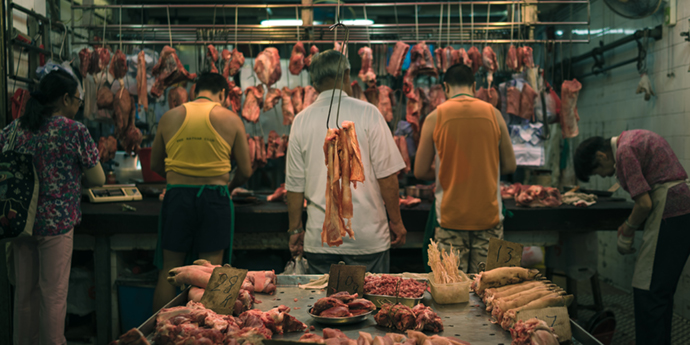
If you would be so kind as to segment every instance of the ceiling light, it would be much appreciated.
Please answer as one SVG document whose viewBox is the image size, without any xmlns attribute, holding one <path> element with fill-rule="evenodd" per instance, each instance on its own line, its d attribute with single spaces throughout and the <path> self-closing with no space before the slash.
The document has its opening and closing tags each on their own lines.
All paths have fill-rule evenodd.
<svg viewBox="0 0 690 345">
<path fill-rule="evenodd" d="M 561 36 L 562 36 L 564 32 L 561 30 L 557 30 L 555 33 L 556 35 Z"/>
<path fill-rule="evenodd" d="M 269 26 L 267 27 L 276 26 L 299 26 L 303 25 L 303 21 L 300 19 L 301 20 L 293 19 L 269 19 L 267 20 L 262 20 L 261 22 L 261 26 Z"/>
<path fill-rule="evenodd" d="M 373 25 L 375 21 L 368 19 L 356 19 L 354 20 L 344 20 L 343 19 L 342 24 L 346 25 L 355 26 L 364 26 Z"/>
</svg>

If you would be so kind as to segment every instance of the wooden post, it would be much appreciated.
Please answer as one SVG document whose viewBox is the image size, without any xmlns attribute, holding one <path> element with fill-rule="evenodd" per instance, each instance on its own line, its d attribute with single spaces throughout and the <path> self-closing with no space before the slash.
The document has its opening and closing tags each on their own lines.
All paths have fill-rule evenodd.
<svg viewBox="0 0 690 345">
<path fill-rule="evenodd" d="M 303 21 L 303 26 L 309 27 L 313 26 L 313 8 L 304 8 L 303 7 L 301 16 Z M 302 5 L 311 5 L 313 4 L 313 0 L 302 0 Z"/>
</svg>

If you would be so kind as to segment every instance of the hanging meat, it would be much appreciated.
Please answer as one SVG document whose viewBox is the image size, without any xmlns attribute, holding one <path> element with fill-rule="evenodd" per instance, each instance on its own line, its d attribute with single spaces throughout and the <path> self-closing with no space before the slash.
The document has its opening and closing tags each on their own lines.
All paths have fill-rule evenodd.
<svg viewBox="0 0 690 345">
<path fill-rule="evenodd" d="M 517 49 L 522 51 L 518 53 L 519 58 L 520 57 L 521 57 L 522 65 L 526 68 L 533 68 L 534 66 L 533 54 L 533 50 L 530 46 L 525 46 Z"/>
<path fill-rule="evenodd" d="M 408 44 L 398 41 L 395 45 L 387 66 L 386 65 L 386 70 L 390 76 L 396 77 L 400 76 L 403 63 L 406 56 L 410 48 Z"/>
<path fill-rule="evenodd" d="M 100 73 L 107 67 L 110 62 L 111 53 L 109 49 L 105 48 L 94 48 L 94 50 L 91 54 L 91 60 L 89 64 L 89 73 L 94 74 Z"/>
<path fill-rule="evenodd" d="M 492 84 L 493 80 L 493 73 L 498 69 L 498 65 L 496 59 L 496 54 L 490 46 L 486 46 L 483 50 L 482 59 L 484 68 L 487 70 L 487 77 L 488 87 L 490 88 Z"/>
<path fill-rule="evenodd" d="M 230 51 L 224 48 L 221 52 L 221 66 L 222 74 L 225 78 L 229 78 L 230 72 L 230 66 L 231 56 L 232 56 Z"/>
<path fill-rule="evenodd" d="M 256 123 L 258 122 L 261 109 L 263 102 L 264 89 L 262 85 L 256 85 L 258 86 L 248 87 L 245 91 L 245 100 L 244 104 L 242 108 L 242 117 L 251 122 Z"/>
<path fill-rule="evenodd" d="M 435 110 L 437 107 L 446 101 L 446 96 L 442 86 L 438 84 L 437 84 L 433 86 L 432 86 L 429 93 L 429 96 L 431 111 Z"/>
<path fill-rule="evenodd" d="M 155 78 L 155 82 L 151 89 L 151 94 L 157 97 L 161 96 L 166 88 L 174 84 L 185 81 L 196 79 L 196 73 L 190 73 L 186 70 L 176 54 L 176 50 L 166 45 L 161 52 L 159 60 L 155 66 L 153 67 L 152 74 Z"/>
<path fill-rule="evenodd" d="M 113 56 L 112 61 L 110 64 L 110 74 L 116 79 L 123 79 L 127 72 L 127 59 L 125 55 L 122 51 L 118 49 Z"/>
<path fill-rule="evenodd" d="M 406 120 L 412 127 L 414 132 L 418 133 L 420 129 L 420 116 L 422 105 L 418 88 L 414 90 L 406 95 L 407 99 L 406 114 Z"/>
<path fill-rule="evenodd" d="M 255 136 L 254 139 L 256 146 L 256 150 L 257 154 L 256 161 L 259 167 L 264 167 L 267 163 L 267 154 L 265 142 L 263 136 Z"/>
<path fill-rule="evenodd" d="M 247 139 L 248 147 L 250 162 L 252 166 L 252 168 L 255 168 L 256 154 L 256 145 L 254 141 L 254 139 L 251 135 L 247 133 Z"/>
<path fill-rule="evenodd" d="M 99 109 L 110 109 L 113 107 L 113 103 L 115 95 L 108 86 L 103 85 L 98 89 L 97 94 L 96 104 Z"/>
<path fill-rule="evenodd" d="M 361 58 L 361 67 L 360 71 L 358 75 L 360 79 L 368 85 L 371 86 L 376 84 L 376 76 L 373 69 L 373 55 L 371 47 L 364 47 L 360 48 L 358 53 Z"/>
<path fill-rule="evenodd" d="M 257 56 L 254 66 L 254 71 L 260 81 L 269 87 L 276 83 L 280 79 L 282 72 L 281 70 L 279 53 L 277 49 L 273 47 L 268 47 Z"/>
<path fill-rule="evenodd" d="M 434 63 L 433 57 L 429 48 L 423 41 L 413 47 L 411 51 L 411 64 L 415 64 L 417 73 L 420 74 L 429 75 L 434 77 L 438 77 L 438 72 Z"/>
<path fill-rule="evenodd" d="M 525 83 L 522 90 L 520 97 L 520 110 L 518 116 L 525 119 L 532 120 L 534 119 L 534 101 L 538 96 L 537 92 L 533 90 L 531 86 L 527 83 Z"/>
<path fill-rule="evenodd" d="M 304 69 L 308 69 L 310 67 L 312 59 L 319 53 L 319 50 L 317 46 L 316 45 L 312 45 L 310 48 L 310 53 L 304 60 Z"/>
<path fill-rule="evenodd" d="M 210 72 L 213 73 L 218 73 L 218 70 L 216 64 L 219 58 L 219 55 L 217 49 L 211 44 L 207 46 L 206 57 L 208 64 L 209 62 L 210 68 Z"/>
<path fill-rule="evenodd" d="M 292 102 L 294 109 L 296 115 L 304 109 L 303 101 L 304 97 L 304 90 L 305 89 L 300 86 L 296 86 L 292 91 Z"/>
<path fill-rule="evenodd" d="M 98 145 L 99 159 L 101 163 L 107 162 L 115 158 L 115 156 L 117 149 L 117 140 L 112 136 L 106 137 L 100 137 Z"/>
<path fill-rule="evenodd" d="M 378 86 L 378 108 L 381 113 L 386 121 L 389 122 L 393 120 L 393 108 L 395 105 L 393 97 L 393 90 L 389 87 L 384 85 Z"/>
<path fill-rule="evenodd" d="M 510 45 L 506 58 L 506 68 L 507 68 L 516 72 L 520 70 L 521 62 L 518 58 L 517 51 L 517 50 L 514 45 Z"/>
<path fill-rule="evenodd" d="M 267 159 L 276 159 L 284 156 L 285 152 L 279 150 L 282 143 L 282 139 L 275 130 L 271 130 L 269 133 L 267 145 Z M 270 201 L 272 200 L 267 200 Z"/>
<path fill-rule="evenodd" d="M 462 63 L 467 66 L 471 68 L 472 68 L 472 62 L 464 48 L 460 48 L 460 49 L 453 51 L 456 56 L 453 61 L 458 61 L 455 63 Z"/>
<path fill-rule="evenodd" d="M 468 50 L 467 54 L 472 63 L 471 68 L 472 66 L 473 72 L 473 73 L 477 73 L 477 72 L 482 65 L 483 64 L 483 60 L 482 55 L 477 48 L 473 46 Z"/>
<path fill-rule="evenodd" d="M 304 99 L 303 103 L 302 108 L 305 109 L 310 105 L 314 103 L 317 99 L 319 94 L 314 87 L 313 87 L 309 85 L 303 88 L 304 92 Z"/>
<path fill-rule="evenodd" d="M 366 98 L 368 102 L 377 107 L 378 107 L 379 101 L 379 92 L 378 88 L 374 87 L 368 87 L 364 92 Z"/>
<path fill-rule="evenodd" d="M 90 69 L 91 56 L 92 52 L 87 48 L 83 48 L 79 53 L 79 58 L 80 64 L 79 69 L 82 79 L 86 78 L 86 76 Z"/>
<path fill-rule="evenodd" d="M 352 97 L 366 102 L 367 100 L 362 89 L 357 81 L 353 81 L 351 84 L 352 92 Z"/>
<path fill-rule="evenodd" d="M 184 88 L 179 86 L 170 90 L 168 94 L 168 99 L 169 109 L 173 109 L 189 101 L 188 91 Z"/>
<path fill-rule="evenodd" d="M 289 63 L 289 70 L 291 74 L 295 75 L 299 75 L 305 66 L 305 58 L 306 52 L 304 46 L 302 42 L 297 42 L 293 47 Z"/>
<path fill-rule="evenodd" d="M 344 47 L 344 51 L 343 48 L 343 43 L 339 42 L 334 42 L 334 50 L 342 53 L 343 55 L 348 56 L 347 46 Z"/>
<path fill-rule="evenodd" d="M 292 91 L 287 87 L 283 87 L 281 95 L 282 103 L 281 107 L 283 118 L 283 125 L 292 125 L 295 115 L 294 108 L 292 102 Z"/>
<path fill-rule="evenodd" d="M 520 98 L 521 94 L 519 89 L 515 86 L 511 86 L 507 88 L 506 96 L 507 100 L 507 113 L 513 115 L 518 116 L 520 113 Z"/>
<path fill-rule="evenodd" d="M 238 51 L 236 48 L 232 50 L 231 59 L 229 66 L 228 76 L 233 76 L 237 74 L 245 63 L 245 58 L 242 52 Z"/>
<path fill-rule="evenodd" d="M 129 126 L 126 131 L 124 136 L 121 140 L 121 144 L 127 154 L 134 155 L 138 153 L 140 149 L 140 145 L 143 139 L 141 131 L 134 125 L 134 119 L 133 117 Z M 132 113 L 132 117 L 135 115 Z"/>
<path fill-rule="evenodd" d="M 145 53 L 142 49 L 137 56 L 137 74 L 136 79 L 137 83 L 137 87 L 138 105 L 143 106 L 145 111 L 149 110 L 148 109 L 147 79 L 146 68 Z"/>
<path fill-rule="evenodd" d="M 577 110 L 577 101 L 582 85 L 575 78 L 571 81 L 567 80 L 563 82 L 561 90 L 562 104 L 562 111 L 560 115 L 562 135 L 564 139 L 576 137 L 579 133 L 578 125 L 579 117 Z"/>
<path fill-rule="evenodd" d="M 112 103 L 115 126 L 114 135 L 121 141 L 124 135 L 130 124 L 130 118 L 133 113 L 133 105 L 129 91 L 123 89 L 114 94 L 114 98 Z"/>
<path fill-rule="evenodd" d="M 226 100 L 223 105 L 226 107 L 231 107 L 232 111 L 239 114 L 241 103 L 242 93 L 241 88 L 235 85 L 234 81 L 230 80 L 228 82 L 230 90 L 229 91 L 228 96 Z"/>
<path fill-rule="evenodd" d="M 406 165 L 407 166 L 400 171 L 400 172 L 404 174 L 410 173 L 411 169 L 411 161 L 409 155 L 406 138 L 403 136 L 394 136 L 394 140 L 401 154 Z"/>
<path fill-rule="evenodd" d="M 486 89 L 482 87 L 480 87 L 480 88 L 476 93 L 476 98 L 484 101 L 488 103 L 489 103 L 496 108 L 498 107 L 499 99 L 499 95 L 496 89 L 492 88 Z"/>
<path fill-rule="evenodd" d="M 263 105 L 263 111 L 266 112 L 274 108 L 277 103 L 281 100 L 281 93 L 280 89 L 274 88 L 269 88 L 266 95 L 266 98 Z"/>
</svg>

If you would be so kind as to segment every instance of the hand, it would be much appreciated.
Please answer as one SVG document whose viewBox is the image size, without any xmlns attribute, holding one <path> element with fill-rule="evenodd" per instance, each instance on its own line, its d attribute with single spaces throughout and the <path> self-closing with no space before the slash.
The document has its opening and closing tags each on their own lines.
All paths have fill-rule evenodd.
<svg viewBox="0 0 690 345">
<path fill-rule="evenodd" d="M 391 241 L 391 247 L 399 247 L 405 244 L 406 240 L 406 236 L 407 232 L 402 222 L 393 222 L 389 222 Z"/>
<path fill-rule="evenodd" d="M 290 236 L 289 241 L 289 248 L 293 257 L 295 257 L 303 255 L 304 244 L 304 240 L 305 232 L 301 232 L 301 233 L 293 235 Z"/>
<path fill-rule="evenodd" d="M 618 236 L 624 235 L 625 236 L 629 237 L 634 236 L 635 231 L 636 229 L 631 228 L 625 221 L 618 229 Z"/>
<path fill-rule="evenodd" d="M 620 254 L 626 255 L 627 254 L 632 254 L 636 252 L 636 251 L 632 246 L 634 242 L 634 229 L 631 228 L 625 223 L 619 227 L 618 232 L 617 248 Z"/>
</svg>

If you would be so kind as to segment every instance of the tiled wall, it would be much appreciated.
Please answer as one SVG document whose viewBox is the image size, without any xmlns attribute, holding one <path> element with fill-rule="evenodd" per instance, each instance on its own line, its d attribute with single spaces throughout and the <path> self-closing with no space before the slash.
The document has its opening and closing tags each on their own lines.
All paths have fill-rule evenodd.
<svg viewBox="0 0 690 345">
<path fill-rule="evenodd" d="M 690 171 L 690 72 L 690 42 L 686 42 L 680 33 L 688 30 L 690 15 L 690 1 L 678 0 L 677 23 L 674 27 L 663 26 L 663 38 L 658 41 L 650 40 L 647 58 L 647 68 L 656 96 L 647 101 L 635 92 L 640 76 L 634 63 L 613 70 L 603 75 L 587 77 L 580 80 L 583 86 L 578 103 L 580 119 L 580 136 L 573 140 L 574 148 L 580 141 L 595 135 L 610 137 L 631 129 L 647 129 L 662 135 L 670 144 L 686 171 Z M 613 13 L 601 0 L 594 0 L 591 4 L 591 31 L 600 33 L 592 36 L 590 44 L 573 45 L 572 56 L 577 56 L 589 51 L 602 41 L 607 44 L 626 36 L 635 30 L 654 27 L 664 22 L 662 13 L 638 20 L 627 19 Z M 635 256 L 621 256 L 616 249 L 616 232 L 599 232 L 599 270 L 602 278 L 623 289 L 630 291 Z M 676 294 L 675 311 L 685 317 L 690 318 L 690 266 L 687 263 Z M 629 43 L 605 54 L 606 66 L 637 57 L 637 48 L 635 43 Z M 615 183 L 615 179 L 594 177 L 587 186 L 606 190 Z M 573 76 L 581 75 L 590 71 L 594 60 L 590 59 L 574 68 Z M 575 11 L 575 20 L 586 20 L 586 10 Z M 638 248 L 641 241 L 641 232 L 635 239 Z M 569 56 L 569 48 L 566 44 L 563 50 Z M 620 196 L 630 197 L 625 192 L 619 191 Z M 676 76 L 669 77 L 670 72 Z"/>
</svg>

